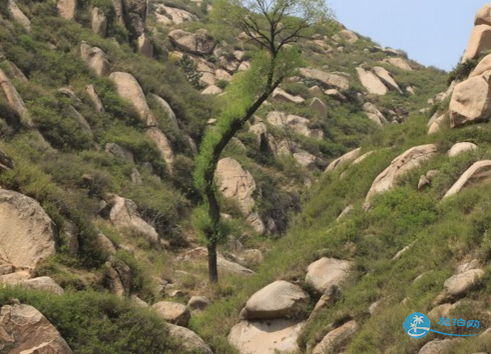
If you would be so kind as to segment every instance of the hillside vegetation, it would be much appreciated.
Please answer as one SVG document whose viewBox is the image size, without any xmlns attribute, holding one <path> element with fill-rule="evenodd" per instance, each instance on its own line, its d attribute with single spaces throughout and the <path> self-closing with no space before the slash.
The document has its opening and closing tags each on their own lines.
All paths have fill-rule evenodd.
<svg viewBox="0 0 491 354">
<path fill-rule="evenodd" d="M 333 20 L 311 38 L 295 43 L 302 55 L 302 68 L 280 86 L 224 151 L 215 176 L 228 235 L 219 247 L 220 284 L 208 285 L 205 242 L 198 233 L 201 201 L 192 181 L 194 160 L 205 132 L 216 127 L 231 80 L 250 66 L 257 48 L 242 35 L 216 26 L 212 1 L 161 0 L 137 1 L 84 0 L 48 1 L 18 0 L 0 3 L 0 225 L 0 270 L 2 321 L 22 304 L 33 306 L 47 318 L 74 353 L 247 353 L 232 337 L 234 325 L 274 325 L 279 317 L 247 318 L 248 299 L 265 286 L 281 279 L 293 284 L 309 298 L 299 309 L 280 318 L 298 325 L 289 350 L 298 353 L 417 353 L 426 343 L 447 337 L 433 333 L 415 341 L 401 327 L 408 315 L 415 312 L 446 311 L 444 317 L 481 321 L 480 334 L 490 322 L 488 310 L 490 241 L 487 230 L 490 224 L 487 164 L 457 194 L 443 198 L 462 174 L 476 162 L 491 160 L 490 107 L 483 107 L 476 118 L 453 102 L 483 102 L 482 98 L 458 98 L 480 89 L 485 73 L 489 47 L 472 54 L 450 74 L 418 64 L 401 51 L 383 47 Z M 322 291 L 306 278 L 307 266 L 323 258 L 346 261 L 350 268 L 343 280 Z M 445 353 L 473 353 L 490 351 L 490 335 L 449 342 Z M 461 292 L 451 293 L 444 284 L 465 263 L 464 272 L 482 270 Z M 394 160 L 413 147 L 422 149 L 404 156 L 389 187 L 373 187 L 374 181 Z M 319 345 L 328 334 L 347 326 L 352 326 L 332 347 Z M 451 158 L 447 153 L 455 144 L 465 142 L 477 145 Z M 0 352 L 8 353 L 22 345 L 10 339 Z M 476 333 L 475 329 L 458 328 L 460 334 Z"/>
</svg>

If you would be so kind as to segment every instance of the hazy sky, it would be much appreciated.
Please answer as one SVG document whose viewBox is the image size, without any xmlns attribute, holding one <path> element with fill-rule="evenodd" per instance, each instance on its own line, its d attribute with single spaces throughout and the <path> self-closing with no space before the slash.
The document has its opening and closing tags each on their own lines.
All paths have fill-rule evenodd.
<svg viewBox="0 0 491 354">
<path fill-rule="evenodd" d="M 457 64 L 465 49 L 473 26 L 475 13 L 483 6 L 491 1 L 481 0 L 326 0 L 329 6 L 334 10 L 337 20 L 344 24 L 347 28 L 366 36 L 383 46 L 406 51 L 411 58 L 427 66 L 431 65 L 449 71 Z"/>
</svg>

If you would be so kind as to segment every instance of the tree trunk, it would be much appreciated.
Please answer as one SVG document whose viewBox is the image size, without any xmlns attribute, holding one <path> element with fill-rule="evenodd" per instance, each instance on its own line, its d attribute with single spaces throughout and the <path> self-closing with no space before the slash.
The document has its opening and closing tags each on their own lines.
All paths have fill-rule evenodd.
<svg viewBox="0 0 491 354">
<path fill-rule="evenodd" d="M 209 279 L 210 283 L 217 283 L 218 281 L 218 275 L 217 256 L 217 252 L 216 248 L 217 248 L 216 242 L 210 242 L 207 247 L 208 251 L 208 261 L 209 275 Z"/>
</svg>

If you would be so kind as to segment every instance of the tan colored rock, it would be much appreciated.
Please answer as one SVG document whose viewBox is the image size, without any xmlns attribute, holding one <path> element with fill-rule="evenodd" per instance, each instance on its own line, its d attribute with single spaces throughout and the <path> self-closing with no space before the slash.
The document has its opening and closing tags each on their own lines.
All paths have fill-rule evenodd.
<svg viewBox="0 0 491 354">
<path fill-rule="evenodd" d="M 213 353 L 209 346 L 194 332 L 184 327 L 168 324 L 169 331 L 169 335 L 176 339 L 180 342 L 180 346 L 175 349 L 177 349 L 176 353 L 189 354 L 199 353 L 208 354 L 213 354 Z"/>
<path fill-rule="evenodd" d="M 93 32 L 100 35 L 104 37 L 106 35 L 107 29 L 107 18 L 102 9 L 95 7 L 94 7 L 91 12 L 92 18 L 92 24 L 91 22 Z"/>
<path fill-rule="evenodd" d="M 428 132 L 427 134 L 430 135 L 435 134 L 441 131 L 442 128 L 446 125 L 448 125 L 447 118 L 446 114 L 439 116 L 432 122 L 429 123 L 431 123 L 429 127 Z"/>
<path fill-rule="evenodd" d="M 338 33 L 333 36 L 333 39 L 339 42 L 340 41 L 345 41 L 350 44 L 354 44 L 359 38 L 355 33 L 349 30 L 344 29 L 344 30 L 339 31 Z"/>
<path fill-rule="evenodd" d="M 57 0 L 57 5 L 58 11 L 61 17 L 67 20 L 72 20 L 74 17 L 77 6 L 77 0 Z"/>
<path fill-rule="evenodd" d="M 481 75 L 473 77 L 456 85 L 451 100 L 449 107 L 450 117 L 450 124 L 452 128 L 460 126 L 467 123 L 474 123 L 488 121 L 491 117 L 491 71 L 488 71 Z"/>
<path fill-rule="evenodd" d="M 451 277 L 444 282 L 444 287 L 448 295 L 453 296 L 458 296 L 468 291 L 475 281 L 484 275 L 484 271 L 481 269 L 473 269 L 471 270 L 457 274 Z"/>
<path fill-rule="evenodd" d="M 0 258 L 15 266 L 18 269 L 25 269 L 34 270 L 38 262 L 55 254 L 56 250 L 55 243 L 57 237 L 57 233 L 55 225 L 38 202 L 31 198 L 16 192 L 0 189 L 0 229 Z"/>
<path fill-rule="evenodd" d="M 363 111 L 367 114 L 368 118 L 376 124 L 381 127 L 382 125 L 387 123 L 387 121 L 384 115 L 380 112 L 376 106 L 369 102 L 366 102 L 363 106 Z"/>
<path fill-rule="evenodd" d="M 0 276 L 0 285 L 12 286 L 16 286 L 29 279 L 31 275 L 28 271 L 18 271 L 16 272 L 3 275 Z"/>
<path fill-rule="evenodd" d="M 124 13 L 123 0 L 111 0 L 111 3 L 115 13 L 117 20 L 122 24 L 124 24 Z"/>
<path fill-rule="evenodd" d="M 336 89 L 329 89 L 325 91 L 325 94 L 341 102 L 347 101 L 346 100 L 347 98 Z"/>
<path fill-rule="evenodd" d="M 90 47 L 86 42 L 82 42 L 80 49 L 81 53 L 81 58 L 85 61 L 87 65 L 93 69 L 98 76 L 105 76 L 109 74 L 110 70 L 110 65 L 108 60 L 107 55 L 103 50 L 97 47 Z"/>
<path fill-rule="evenodd" d="M 325 354 L 323 353 L 338 351 L 340 346 L 348 340 L 352 336 L 356 333 L 358 327 L 355 321 L 350 321 L 330 332 L 322 339 L 322 341 L 315 346 L 311 354 Z"/>
<path fill-rule="evenodd" d="M 354 160 L 351 164 L 352 165 L 356 165 L 364 161 L 365 159 L 377 151 L 368 151 L 370 152 L 365 153 L 359 157 Z"/>
<path fill-rule="evenodd" d="M 344 209 L 343 210 L 339 215 L 336 220 L 338 222 L 340 221 L 350 213 L 354 208 L 354 206 L 353 205 L 349 205 Z"/>
<path fill-rule="evenodd" d="M 413 70 L 407 61 L 401 58 L 396 57 L 394 58 L 388 58 L 386 61 L 392 65 L 402 70 L 407 71 L 411 71 Z"/>
<path fill-rule="evenodd" d="M 380 95 L 384 95 L 388 93 L 387 87 L 383 83 L 376 75 L 371 72 L 367 71 L 360 67 L 357 67 L 356 70 L 361 83 L 367 90 L 371 94 Z"/>
<path fill-rule="evenodd" d="M 257 292 L 250 297 L 241 313 L 242 319 L 253 320 L 285 318 L 295 316 L 305 310 L 311 297 L 298 286 L 282 280 L 278 280 L 268 285 Z"/>
<path fill-rule="evenodd" d="M 213 85 L 210 85 L 204 90 L 202 92 L 203 95 L 219 95 L 223 93 L 223 90 L 217 86 Z"/>
<path fill-rule="evenodd" d="M 350 261 L 324 257 L 309 265 L 307 269 L 306 282 L 312 285 L 320 294 L 330 290 L 331 286 L 340 287 L 349 275 L 349 271 L 352 265 Z"/>
<path fill-rule="evenodd" d="M 385 68 L 376 66 L 371 69 L 372 72 L 379 77 L 382 81 L 388 88 L 400 92 L 398 93 L 402 93 L 402 91 L 392 76 L 392 74 L 388 71 Z"/>
<path fill-rule="evenodd" d="M 288 353 L 293 352 L 299 349 L 297 343 L 298 336 L 305 323 L 292 320 L 282 319 L 277 319 L 273 320 L 251 322 L 243 321 L 239 323 L 232 328 L 228 337 L 229 342 L 237 348 L 240 354 L 269 354 Z"/>
<path fill-rule="evenodd" d="M 179 303 L 164 301 L 162 301 L 155 304 L 151 307 L 159 316 L 170 323 L 180 326 L 187 327 L 188 324 L 191 317 L 191 315 L 189 311 L 185 305 Z"/>
<path fill-rule="evenodd" d="M 294 115 L 288 115 L 281 112 L 273 111 L 268 114 L 267 119 L 268 123 L 276 127 L 284 129 L 288 127 L 297 133 L 301 135 L 315 139 L 324 139 L 324 132 L 320 129 L 310 129 L 308 126 L 310 122 L 308 118 L 301 117 Z"/>
<path fill-rule="evenodd" d="M 327 105 L 322 101 L 318 98 L 314 98 L 311 102 L 309 106 L 309 108 L 317 112 L 321 118 L 326 118 L 328 113 Z"/>
<path fill-rule="evenodd" d="M 202 29 L 193 34 L 179 29 L 170 32 L 169 37 L 172 43 L 173 43 L 182 50 L 189 53 L 200 55 L 207 55 L 212 53 L 215 46 L 215 41 L 213 38 L 206 30 Z"/>
<path fill-rule="evenodd" d="M 150 94 L 150 95 L 158 104 L 164 113 L 171 124 L 174 130 L 179 131 L 179 127 L 176 115 L 171 107 L 168 102 L 161 97 L 154 94 Z"/>
<path fill-rule="evenodd" d="M 447 156 L 452 157 L 454 157 L 460 154 L 465 152 L 477 150 L 478 146 L 473 143 L 467 142 L 460 142 L 462 143 L 457 143 L 453 145 L 451 149 L 447 152 Z"/>
<path fill-rule="evenodd" d="M 211 301 L 207 298 L 203 296 L 192 296 L 189 301 L 188 300 L 187 306 L 193 310 L 203 310 L 207 308 L 211 303 Z"/>
<path fill-rule="evenodd" d="M 491 70 L 491 54 L 489 54 L 482 59 L 474 69 L 469 76 L 469 78 L 470 78 L 484 74 L 486 71 Z"/>
<path fill-rule="evenodd" d="M 455 341 L 456 340 L 447 339 L 443 340 L 434 340 L 428 343 L 422 347 L 418 353 L 419 354 L 443 354 L 448 353 Z"/>
<path fill-rule="evenodd" d="M 455 195 L 463 189 L 477 184 L 487 183 L 491 181 L 491 160 L 483 160 L 475 163 L 463 174 L 447 192 L 443 198 L 444 199 L 451 196 Z"/>
<path fill-rule="evenodd" d="M 240 164 L 235 160 L 231 158 L 224 158 L 219 161 L 217 167 L 215 175 L 218 188 L 224 197 L 232 199 L 236 201 L 240 209 L 244 215 L 249 215 L 253 210 L 255 203 L 252 197 L 253 194 L 256 189 L 256 185 L 254 179 L 250 173 L 244 170 Z"/>
<path fill-rule="evenodd" d="M 232 75 L 230 75 L 227 71 L 220 69 L 219 69 L 215 71 L 215 76 L 217 80 L 221 80 L 229 82 L 232 80 Z"/>
<path fill-rule="evenodd" d="M 109 78 L 115 83 L 118 94 L 123 98 L 131 102 L 137 110 L 141 119 L 146 126 L 151 127 L 156 127 L 158 124 L 147 103 L 146 98 L 140 85 L 134 76 L 128 73 L 122 72 L 114 72 L 110 74 Z"/>
<path fill-rule="evenodd" d="M 30 32 L 31 28 L 31 23 L 29 19 L 22 11 L 18 6 L 14 0 L 8 0 L 8 8 L 14 20 L 20 24 L 27 32 Z"/>
<path fill-rule="evenodd" d="M 47 276 L 39 277 L 23 281 L 19 284 L 23 287 L 35 290 L 48 292 L 56 295 L 60 295 L 64 294 L 63 288 L 59 285 L 51 278 Z"/>
<path fill-rule="evenodd" d="M 105 110 L 101 100 L 93 85 L 91 83 L 90 85 L 86 86 L 86 91 L 90 98 L 97 112 L 99 112 L 103 113 Z"/>
<path fill-rule="evenodd" d="M 151 127 L 146 130 L 146 134 L 153 140 L 161 154 L 167 165 L 167 167 L 172 174 L 172 168 L 174 160 L 174 155 L 171 144 L 168 139 L 165 135 L 159 128 L 155 127 Z"/>
<path fill-rule="evenodd" d="M 142 33 L 138 38 L 138 53 L 145 56 L 149 58 L 153 58 L 153 54 L 154 50 L 153 48 L 153 44 L 150 38 L 146 33 Z"/>
<path fill-rule="evenodd" d="M 474 25 L 490 25 L 491 27 L 491 4 L 486 4 L 477 12 L 475 16 Z"/>
<path fill-rule="evenodd" d="M 314 95 L 321 95 L 322 93 L 322 89 L 317 85 L 314 86 L 309 88 L 309 91 Z M 334 88 L 333 90 L 335 90 Z"/>
<path fill-rule="evenodd" d="M 0 310 L 0 349 L 3 353 L 18 354 L 72 354 L 73 352 L 57 330 L 40 312 L 33 307 L 28 305 L 5 305 Z"/>
<path fill-rule="evenodd" d="M 301 75 L 305 77 L 317 80 L 324 84 L 327 88 L 333 88 L 343 90 L 343 91 L 349 89 L 350 85 L 349 75 L 342 73 L 327 73 L 316 69 L 310 68 L 301 68 L 300 71 Z"/>
<path fill-rule="evenodd" d="M 424 162 L 429 160 L 437 151 L 437 146 L 433 144 L 429 144 L 425 145 L 417 146 L 406 151 L 392 161 L 390 166 L 385 169 L 381 174 L 379 174 L 372 184 L 366 198 L 367 201 L 376 194 L 390 190 L 394 187 L 399 177 L 412 169 L 420 166 Z"/>
<path fill-rule="evenodd" d="M 109 216 L 109 218 L 114 225 L 119 228 L 130 228 L 139 234 L 143 235 L 148 241 L 154 245 L 159 245 L 159 236 L 155 229 L 140 217 L 137 209 L 137 205 L 132 201 L 118 196 L 114 196 L 111 201 L 112 207 Z"/>
<path fill-rule="evenodd" d="M 264 223 L 257 212 L 253 212 L 246 218 L 246 222 L 251 226 L 253 230 L 259 234 L 263 234 L 265 231 L 265 227 Z"/>
<path fill-rule="evenodd" d="M 336 159 L 330 163 L 327 167 L 325 171 L 325 173 L 332 172 L 336 170 L 344 164 L 357 158 L 361 152 L 361 148 L 357 148 L 357 149 L 351 151 Z"/>
<path fill-rule="evenodd" d="M 175 8 L 159 4 L 156 10 L 157 21 L 165 25 L 176 24 L 181 24 L 185 22 L 191 22 L 198 21 L 197 17 L 189 12 L 178 8 Z M 168 16 L 165 16 L 161 13 L 164 13 Z"/>
<path fill-rule="evenodd" d="M 294 159 L 298 162 L 298 164 L 306 168 L 311 170 L 316 168 L 316 164 L 317 158 L 316 156 L 311 154 L 306 151 L 302 150 L 297 150 L 293 155 Z"/>
<path fill-rule="evenodd" d="M 16 80 L 23 82 L 28 82 L 27 78 L 24 74 L 13 62 L 6 60 L 4 60 L 5 66 L 6 64 L 6 69 L 7 73 L 6 74 Z"/>
<path fill-rule="evenodd" d="M 297 104 L 302 103 L 306 100 L 300 96 L 294 96 L 279 88 L 278 88 L 273 91 L 272 98 L 275 100 L 288 103 L 295 103 Z"/>
<path fill-rule="evenodd" d="M 10 107 L 19 115 L 21 119 L 21 123 L 27 128 L 33 128 L 34 126 L 28 110 L 22 98 L 14 86 L 6 75 L 3 70 L 0 69 L 0 85 L 3 90 L 8 102 Z"/>
<path fill-rule="evenodd" d="M 479 54 L 483 52 L 491 49 L 491 26 L 483 24 L 482 25 L 478 25 L 473 28 L 466 50 L 462 58 L 461 62 L 463 63 L 470 59 L 476 58 Z"/>
<path fill-rule="evenodd" d="M 460 265 L 459 265 L 456 270 L 456 273 L 463 273 L 470 270 L 477 269 L 479 268 L 479 264 L 480 264 L 479 260 L 475 259 L 471 261 Z"/>
<path fill-rule="evenodd" d="M 2 171 L 6 171 L 10 170 L 14 168 L 14 163 L 12 159 L 8 156 L 1 150 L 0 151 L 0 172 Z"/>
<path fill-rule="evenodd" d="M 117 144 L 113 143 L 107 143 L 105 146 L 105 152 L 115 157 L 120 159 L 125 160 L 133 164 L 135 163 L 134 158 L 134 156 L 130 151 L 123 147 Z"/>
</svg>

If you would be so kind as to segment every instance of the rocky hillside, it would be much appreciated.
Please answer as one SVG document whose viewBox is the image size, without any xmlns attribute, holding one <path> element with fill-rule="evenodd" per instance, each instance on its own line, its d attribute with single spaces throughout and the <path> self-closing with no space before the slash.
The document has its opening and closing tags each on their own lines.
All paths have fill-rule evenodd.
<svg viewBox="0 0 491 354">
<path fill-rule="evenodd" d="M 213 20 L 213 1 L 109 0 L 9 0 L 0 2 L 0 284 L 0 353 L 41 352 L 72 353 L 272 353 L 276 350 L 315 353 L 334 352 L 415 353 L 430 337 L 415 342 L 399 331 L 407 314 L 440 308 L 485 321 L 486 263 L 488 252 L 485 182 L 487 178 L 488 65 L 486 31 L 490 25 L 487 8 L 476 18 L 476 26 L 462 63 L 451 74 L 448 90 L 446 73 L 411 61 L 404 52 L 383 47 L 333 21 L 310 38 L 297 43 L 305 66 L 281 85 L 225 150 L 215 176 L 229 233 L 219 253 L 220 287 L 207 284 L 206 249 L 195 228 L 200 200 L 191 176 L 204 132 L 215 127 L 229 82 L 249 68 L 255 47 L 243 34 L 216 28 Z M 450 279 L 454 269 L 465 263 L 461 273 Z M 456 353 L 466 345 L 452 342 Z M 472 284 L 475 275 L 485 280 Z M 485 337 L 474 345 L 487 344 Z"/>
</svg>

